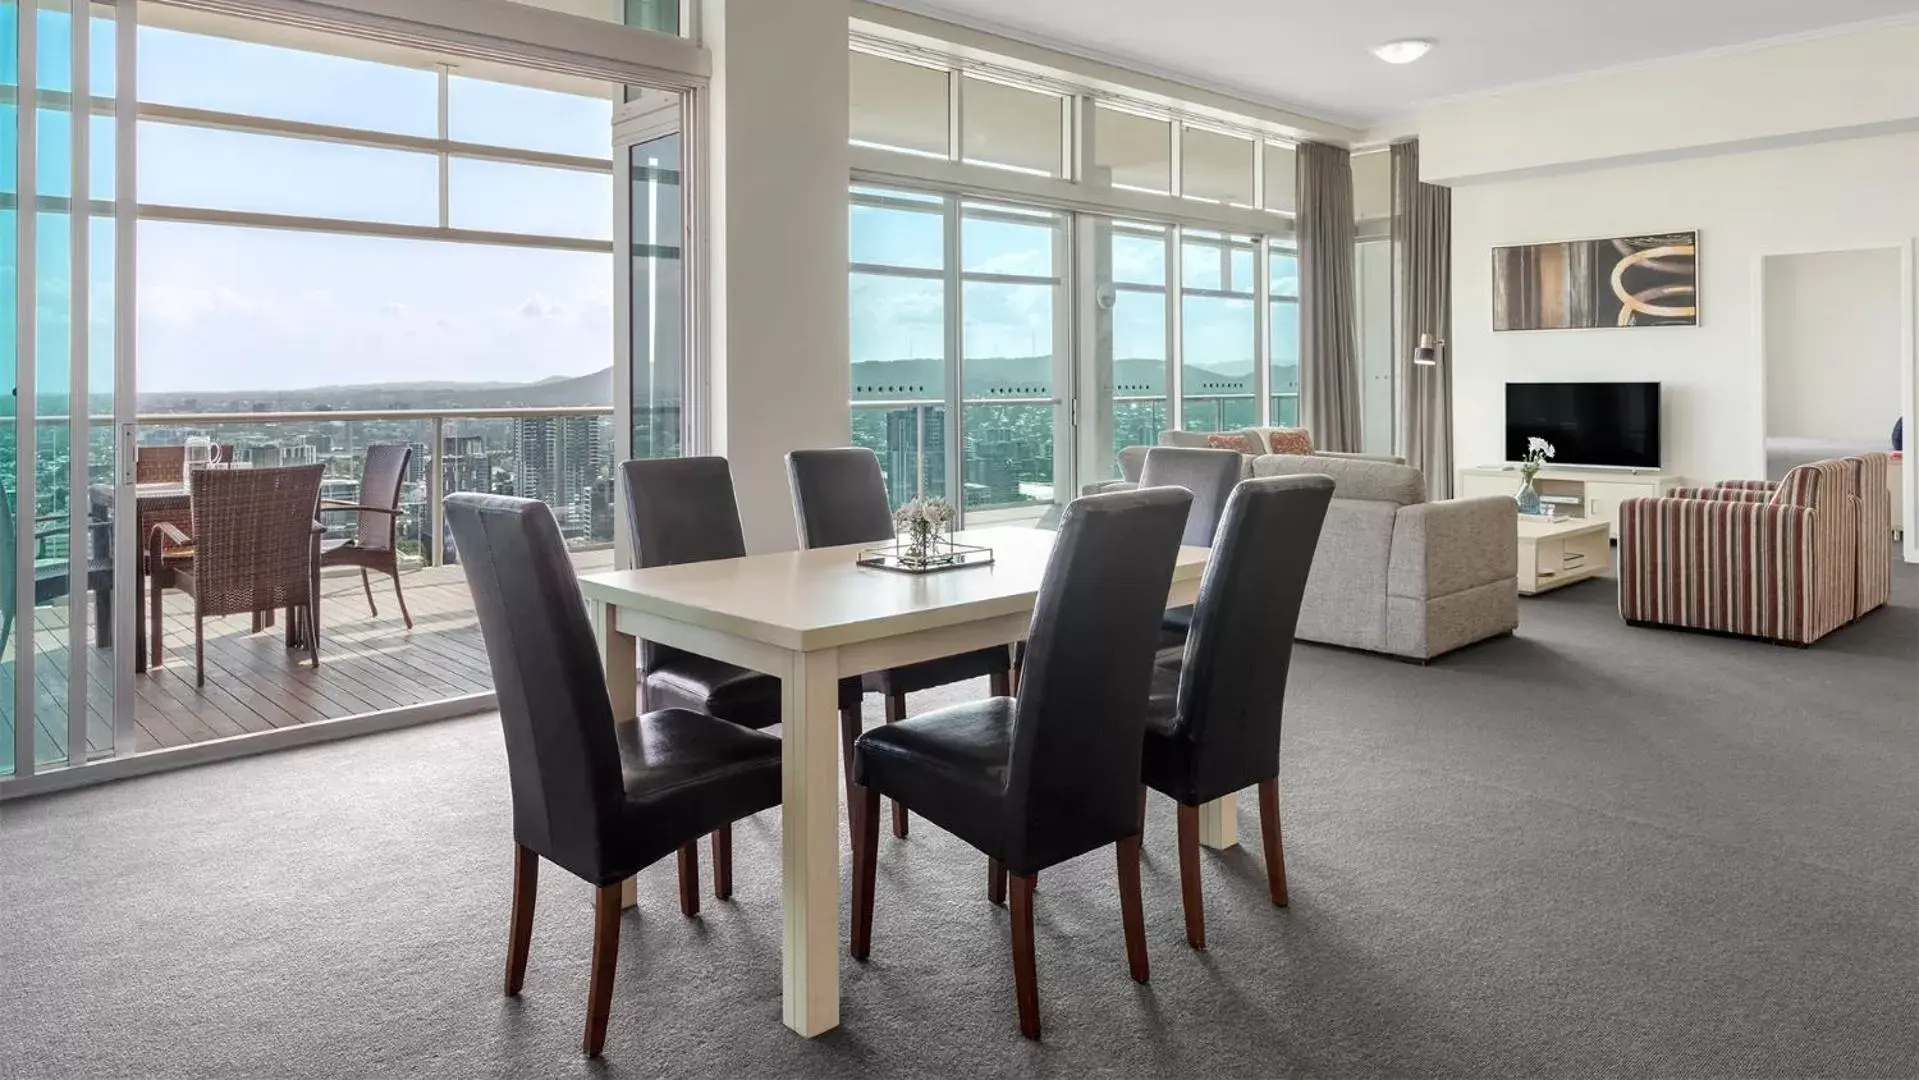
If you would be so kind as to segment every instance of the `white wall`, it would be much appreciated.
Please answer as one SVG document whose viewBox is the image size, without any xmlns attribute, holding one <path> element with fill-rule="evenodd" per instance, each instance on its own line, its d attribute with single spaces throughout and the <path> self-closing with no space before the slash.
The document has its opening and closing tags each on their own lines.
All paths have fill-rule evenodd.
<svg viewBox="0 0 1919 1080">
<path fill-rule="evenodd" d="M 1462 467 L 1502 458 L 1503 386 L 1507 381 L 1644 380 L 1665 383 L 1664 454 L 1666 467 L 1696 480 L 1763 476 L 1764 369 L 1760 346 L 1759 260 L 1765 255 L 1913 242 L 1919 234 L 1919 132 L 1457 186 L 1453 192 L 1453 342 L 1456 460 Z M 1500 245 L 1687 229 L 1699 230 L 1699 326 L 1495 333 L 1491 329 L 1491 248 Z"/>
<path fill-rule="evenodd" d="M 714 58 L 712 160 L 710 164 L 713 451 L 731 462 L 748 548 L 755 553 L 793 549 L 798 544 L 783 458 L 791 449 L 842 446 L 849 440 L 848 205 L 848 10 L 846 0 L 704 0 L 702 28 Z"/>
<path fill-rule="evenodd" d="M 1763 299 L 1766 435 L 1860 441 L 1886 439 L 1899 408 L 1902 337 L 1902 253 L 1897 247 L 1773 256 L 1763 260 Z"/>
</svg>

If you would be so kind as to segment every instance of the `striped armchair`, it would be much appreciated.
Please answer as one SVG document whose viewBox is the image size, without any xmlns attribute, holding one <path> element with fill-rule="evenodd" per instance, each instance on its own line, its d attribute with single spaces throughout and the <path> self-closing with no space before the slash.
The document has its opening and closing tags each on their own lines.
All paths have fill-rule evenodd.
<svg viewBox="0 0 1919 1080">
<path fill-rule="evenodd" d="M 1890 602 L 1894 528 L 1888 479 L 1890 454 L 1872 451 L 1839 460 L 1854 463 L 1852 492 L 1858 500 L 1858 551 L 1855 617 L 1863 616 Z M 1764 502 L 1781 486 L 1779 481 L 1723 481 L 1713 489 L 1678 489 L 1670 493 L 1671 497 L 1728 498 Z"/>
<path fill-rule="evenodd" d="M 1799 645 L 1810 644 L 1856 617 L 1858 599 L 1859 461 L 1835 460 L 1799 466 L 1773 489 L 1735 486 L 1683 489 L 1662 498 L 1626 500 L 1620 507 L 1620 613 L 1627 623 L 1722 632 Z"/>
</svg>

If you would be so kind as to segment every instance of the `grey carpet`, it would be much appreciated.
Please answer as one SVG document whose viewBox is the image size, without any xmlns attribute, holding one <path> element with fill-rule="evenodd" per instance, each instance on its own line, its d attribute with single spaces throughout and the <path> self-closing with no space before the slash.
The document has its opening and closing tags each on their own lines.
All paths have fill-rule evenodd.
<svg viewBox="0 0 1919 1080">
<path fill-rule="evenodd" d="M 1807 651 L 1621 626 L 1608 580 L 1523 602 L 1521 632 L 1425 667 L 1302 645 L 1295 663 L 1282 770 L 1291 909 L 1272 908 L 1255 853 L 1204 856 L 1210 952 L 1184 946 L 1168 802 L 1152 805 L 1145 877 L 1152 983 L 1127 980 L 1110 854 L 1092 855 L 1043 876 L 1037 941 L 1045 1041 L 1031 1044 L 1016 1034 L 1004 912 L 986 903 L 982 859 L 922 821 L 907 842 L 883 839 L 872 963 L 843 962 L 843 1027 L 808 1043 L 779 1025 L 778 816 L 768 813 L 737 828 L 737 898 L 689 922 L 677 913 L 670 859 L 644 875 L 641 914 L 627 918 L 605 1063 L 578 1059 L 590 930 L 586 888 L 547 868 L 524 998 L 500 997 L 509 857 L 507 797 L 498 724 L 483 717 L 107 786 L 0 808 L 0 1074 L 9 1077 L 406 1077 L 1078 1075 L 1153 1076 L 1913 1076 L 1919 1065 L 1919 572 L 1901 567 L 1894 605 Z M 1245 797 L 1239 828 L 1256 838 L 1257 814 Z"/>
</svg>

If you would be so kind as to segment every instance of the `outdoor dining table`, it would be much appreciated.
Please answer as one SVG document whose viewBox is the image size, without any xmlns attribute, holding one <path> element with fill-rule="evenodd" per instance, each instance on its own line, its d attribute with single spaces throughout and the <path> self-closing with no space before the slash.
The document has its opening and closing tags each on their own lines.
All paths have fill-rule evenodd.
<svg viewBox="0 0 1919 1080">
<path fill-rule="evenodd" d="M 782 681 L 782 784 L 783 1022 L 804 1037 L 822 1034 L 839 1023 L 840 797 L 838 682 L 842 678 L 1024 639 L 1056 533 L 1039 529 L 993 528 L 960 532 L 957 542 L 992 548 L 992 563 L 918 575 L 855 564 L 866 544 L 581 575 L 580 586 L 591 610 L 616 718 L 631 718 L 638 711 L 637 642 L 655 642 L 776 676 Z M 1202 547 L 1182 547 L 1166 603 L 1169 608 L 1194 603 L 1209 551 Z M 1230 797 L 1202 810 L 1202 842 L 1217 848 L 1234 844 L 1236 804 Z M 631 879 L 623 897 L 629 907 L 637 900 Z"/>
</svg>

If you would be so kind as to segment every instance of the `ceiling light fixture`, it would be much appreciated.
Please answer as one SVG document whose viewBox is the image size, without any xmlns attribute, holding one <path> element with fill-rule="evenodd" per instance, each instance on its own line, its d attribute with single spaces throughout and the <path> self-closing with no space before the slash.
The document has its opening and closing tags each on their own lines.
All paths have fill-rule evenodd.
<svg viewBox="0 0 1919 1080">
<path fill-rule="evenodd" d="M 1436 43 L 1430 38 L 1413 38 L 1387 42 L 1374 47 L 1372 51 L 1379 59 L 1392 64 L 1406 64 L 1418 60 L 1427 54 Z"/>
</svg>

